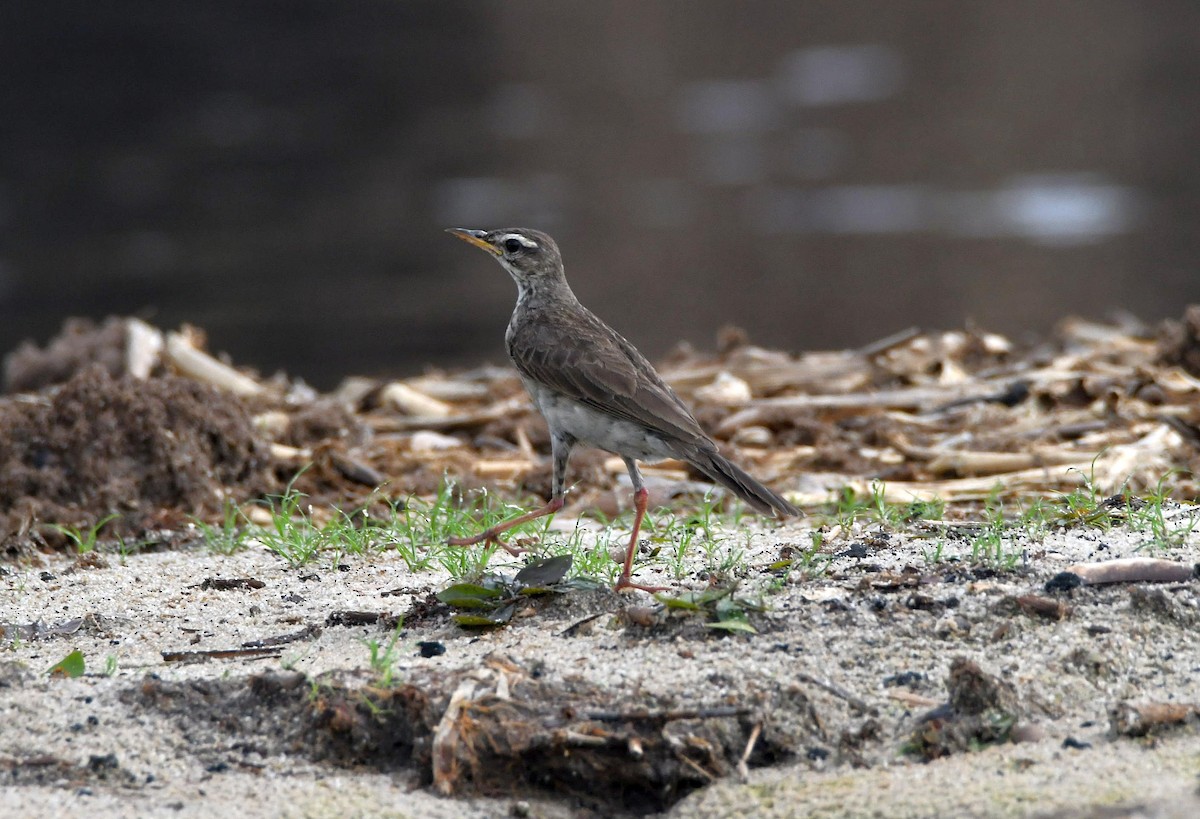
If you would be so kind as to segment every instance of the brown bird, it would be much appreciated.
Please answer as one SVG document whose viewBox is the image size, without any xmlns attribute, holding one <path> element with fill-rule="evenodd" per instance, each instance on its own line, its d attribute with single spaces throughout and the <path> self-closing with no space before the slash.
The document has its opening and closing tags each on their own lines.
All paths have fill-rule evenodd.
<svg viewBox="0 0 1200 819">
<path fill-rule="evenodd" d="M 484 542 L 496 543 L 515 554 L 519 552 L 500 541 L 500 535 L 516 525 L 559 511 L 564 503 L 564 483 L 569 454 L 578 442 L 615 453 L 625 461 L 635 492 L 635 520 L 617 589 L 661 590 L 631 582 L 632 563 L 649 496 L 636 461 L 683 460 L 739 497 L 757 511 L 785 516 L 801 514 L 798 509 L 721 455 L 714 441 L 703 431 L 687 407 L 634 346 L 578 302 L 566 280 L 559 250 L 552 237 L 536 230 L 516 228 L 487 231 L 456 228 L 448 232 L 490 253 L 518 284 L 518 299 L 506 332 L 506 348 L 525 386 L 550 428 L 553 465 L 552 497 L 545 506 L 496 525 L 473 538 L 451 538 L 451 545 L 466 546 Z"/>
</svg>

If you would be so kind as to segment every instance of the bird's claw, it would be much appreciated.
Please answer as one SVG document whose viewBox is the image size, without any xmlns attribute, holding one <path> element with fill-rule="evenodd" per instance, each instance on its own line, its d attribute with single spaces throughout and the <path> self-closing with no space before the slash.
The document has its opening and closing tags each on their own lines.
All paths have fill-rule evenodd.
<svg viewBox="0 0 1200 819">
<path fill-rule="evenodd" d="M 638 590 L 653 594 L 659 592 L 666 591 L 668 587 L 651 586 L 632 582 L 630 576 L 622 575 L 615 584 L 614 590 L 619 593 L 628 590 Z"/>
</svg>

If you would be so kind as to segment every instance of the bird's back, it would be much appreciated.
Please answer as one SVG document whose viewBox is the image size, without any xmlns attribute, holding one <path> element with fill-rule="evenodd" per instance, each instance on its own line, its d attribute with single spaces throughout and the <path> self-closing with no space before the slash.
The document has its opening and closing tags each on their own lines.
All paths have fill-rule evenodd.
<svg viewBox="0 0 1200 819">
<path fill-rule="evenodd" d="M 510 322 L 506 338 L 509 355 L 524 379 L 607 415 L 644 426 L 658 434 L 686 445 L 713 446 L 687 407 L 635 347 L 575 299 L 532 300 L 519 305 Z"/>
</svg>

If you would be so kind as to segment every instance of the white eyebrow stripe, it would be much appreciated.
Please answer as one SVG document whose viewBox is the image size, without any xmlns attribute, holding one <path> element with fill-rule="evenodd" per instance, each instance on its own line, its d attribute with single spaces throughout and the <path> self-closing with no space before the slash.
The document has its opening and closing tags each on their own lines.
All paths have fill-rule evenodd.
<svg viewBox="0 0 1200 819">
<path fill-rule="evenodd" d="M 509 239 L 515 239 L 521 243 L 525 248 L 532 249 L 536 249 L 540 246 L 535 242 L 520 234 L 510 233 L 502 236 L 500 241 L 506 241 Z"/>
</svg>

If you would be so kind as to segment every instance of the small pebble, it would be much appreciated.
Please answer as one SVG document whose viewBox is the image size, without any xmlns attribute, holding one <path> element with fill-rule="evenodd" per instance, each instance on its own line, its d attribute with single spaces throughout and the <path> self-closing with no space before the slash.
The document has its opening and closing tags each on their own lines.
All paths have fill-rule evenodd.
<svg viewBox="0 0 1200 819">
<path fill-rule="evenodd" d="M 650 627 L 655 621 L 655 609 L 644 606 L 627 606 L 624 610 L 625 618 L 632 624 L 644 627 Z"/>
<path fill-rule="evenodd" d="M 1039 742 L 1045 738 L 1045 731 L 1041 726 L 1034 724 L 1017 724 L 1012 730 L 1010 737 L 1013 743 L 1028 743 Z"/>
<path fill-rule="evenodd" d="M 446 648 L 444 644 L 438 641 L 419 641 L 417 645 L 419 649 L 420 656 L 424 658 L 430 658 L 442 655 L 446 653 Z"/>
</svg>

